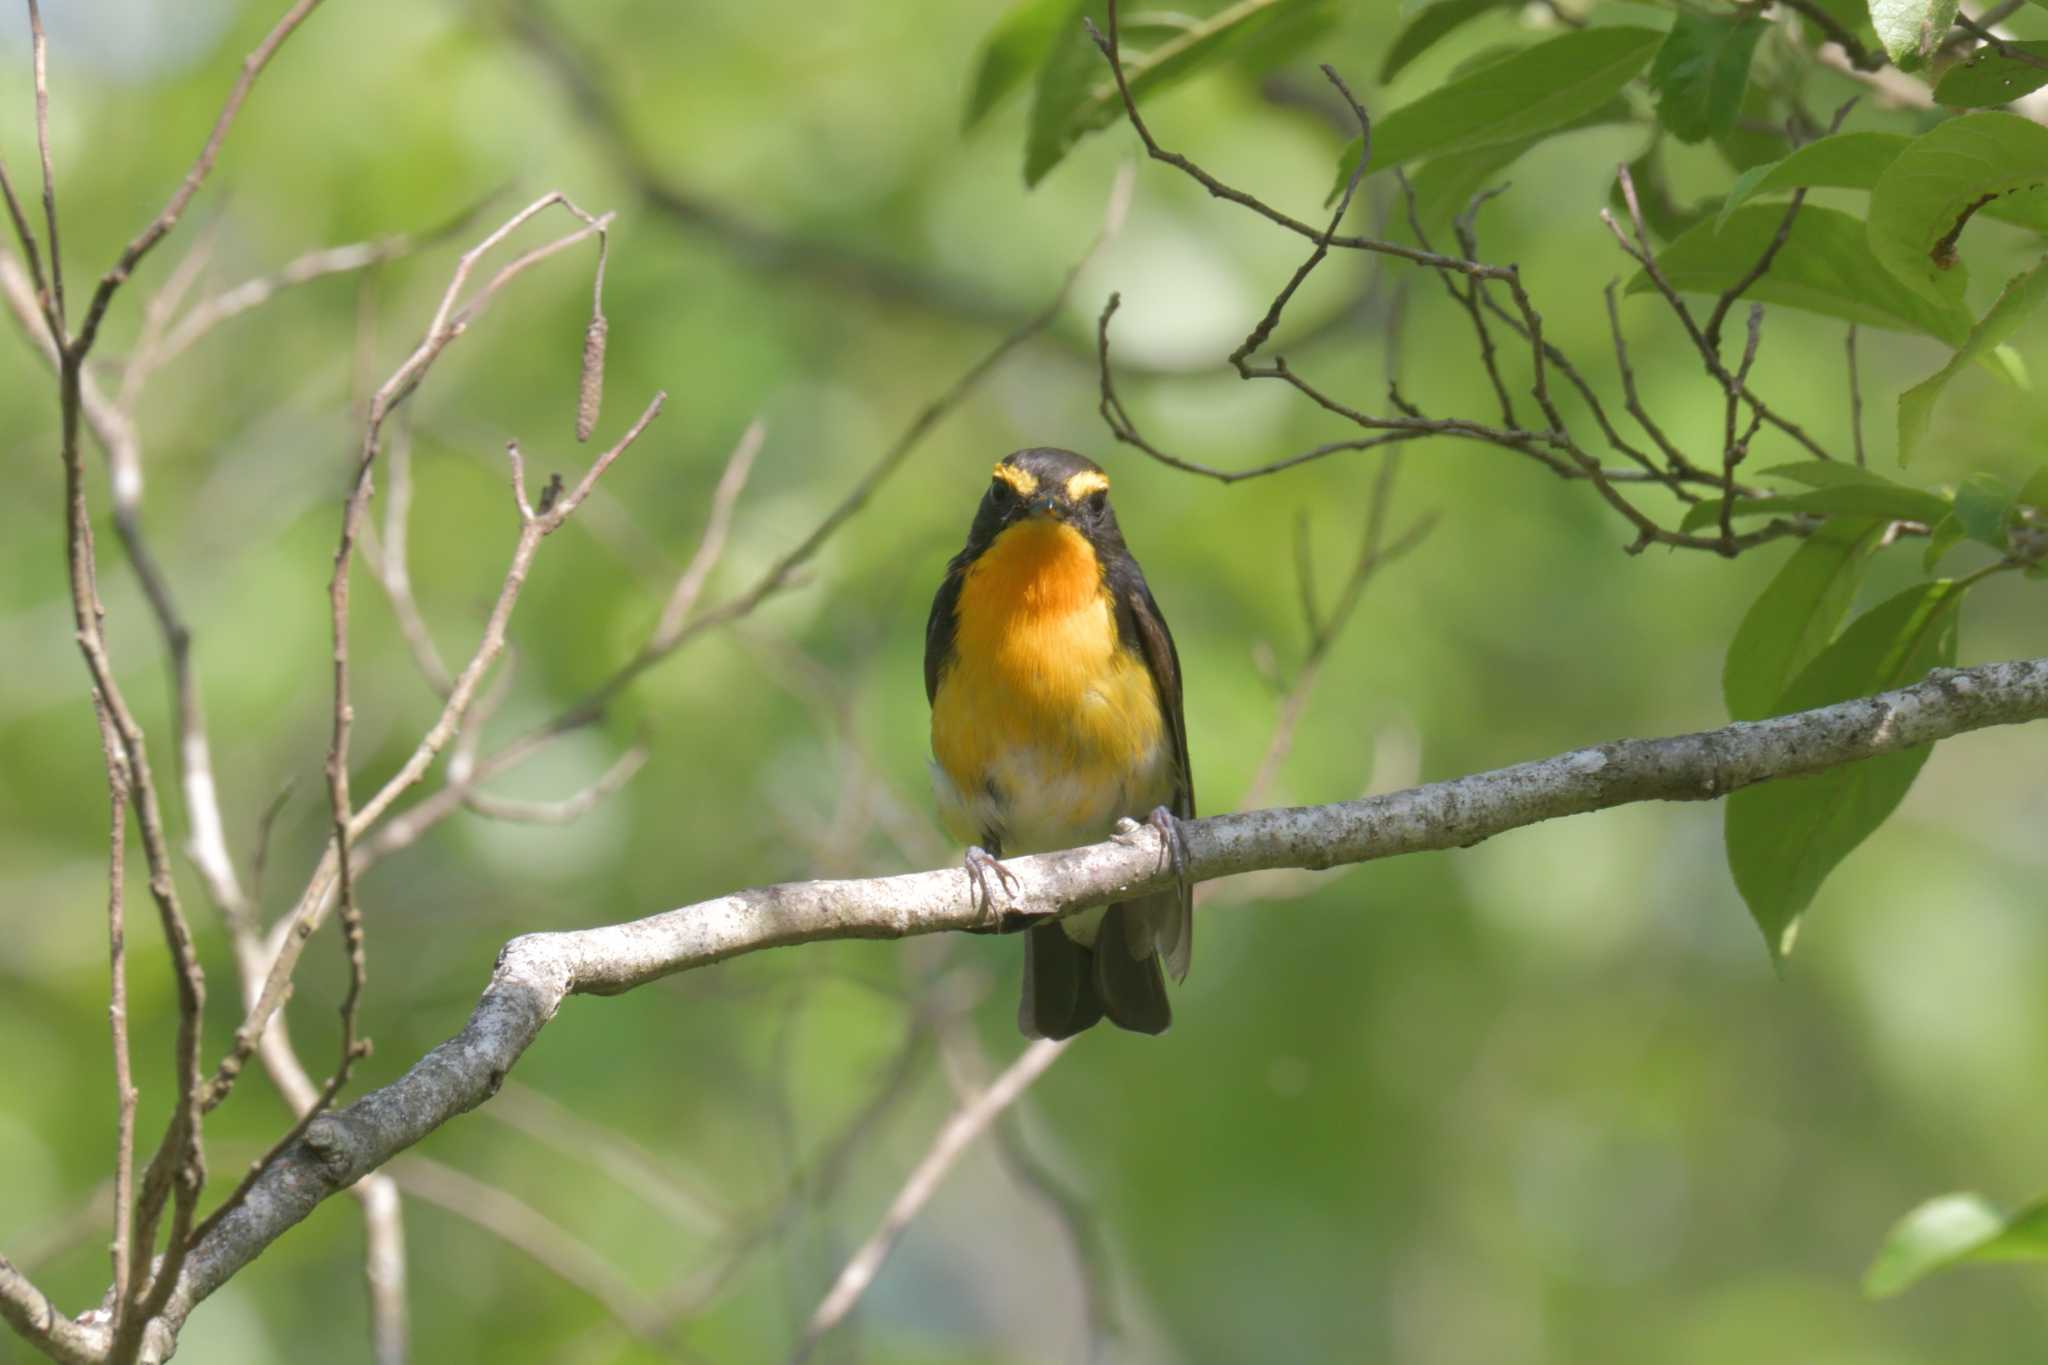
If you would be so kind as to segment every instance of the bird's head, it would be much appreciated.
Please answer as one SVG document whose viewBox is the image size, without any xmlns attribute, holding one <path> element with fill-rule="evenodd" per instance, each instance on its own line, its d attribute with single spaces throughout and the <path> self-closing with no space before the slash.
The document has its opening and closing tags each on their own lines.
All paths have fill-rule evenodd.
<svg viewBox="0 0 2048 1365">
<path fill-rule="evenodd" d="M 1069 525 L 1093 541 L 1117 535 L 1116 522 L 1108 500 L 1110 483 L 1107 474 L 1091 460 L 1073 452 L 1052 448 L 1032 448 L 1014 452 L 996 464 L 977 517 L 976 530 L 992 538 L 1006 528 L 1026 521 L 1044 519 Z"/>
</svg>

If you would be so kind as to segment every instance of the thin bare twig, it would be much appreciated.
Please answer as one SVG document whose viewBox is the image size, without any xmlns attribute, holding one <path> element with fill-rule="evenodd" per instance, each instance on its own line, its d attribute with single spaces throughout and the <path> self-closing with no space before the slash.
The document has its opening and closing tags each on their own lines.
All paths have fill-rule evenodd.
<svg viewBox="0 0 2048 1365">
<path fill-rule="evenodd" d="M 134 1143 L 138 1093 L 134 1084 L 128 1025 L 125 902 L 126 827 L 129 780 L 120 742 L 103 702 L 95 695 L 94 706 L 109 777 L 111 808 L 108 869 L 109 1015 L 117 1105 L 115 1167 L 112 1182 L 112 1296 L 109 1307 L 116 1320 L 127 1313 L 132 1297 L 132 1251 L 134 1216 Z"/>
<path fill-rule="evenodd" d="M 454 684 L 421 612 L 411 584 L 408 553 L 409 519 L 413 489 L 411 428 L 403 420 L 395 426 L 386 459 L 385 518 L 379 544 L 371 544 L 371 522 L 365 521 L 363 528 L 367 560 L 386 593 L 402 637 L 430 688 L 445 700 Z"/>
<path fill-rule="evenodd" d="M 300 951 L 332 898 L 345 902 L 353 861 L 336 853 L 343 840 L 351 847 L 400 794 L 418 781 L 458 730 L 483 678 L 503 650 L 509 621 L 542 540 L 565 522 L 610 465 L 639 438 L 660 411 L 667 395 L 658 393 L 631 428 L 592 464 L 575 488 L 540 509 L 533 505 L 525 489 L 524 463 L 516 445 L 510 448 L 515 501 L 520 511 L 521 531 L 498 596 L 473 655 L 455 681 L 441 714 L 406 762 L 362 808 L 336 820 L 337 832 L 306 890 L 276 936 L 280 944 L 263 989 L 211 1084 L 216 1091 L 229 1087 L 288 988 Z M 345 597 L 337 618 L 346 627 Z M 338 650 L 337 672 L 345 665 L 345 655 Z M 345 789 L 336 810 L 347 809 Z M 337 731 L 345 745 L 346 728 Z"/>
<path fill-rule="evenodd" d="M 1064 1053 L 1073 1040 L 1039 1040 L 1034 1042 L 982 1093 L 961 1105 L 940 1130 L 929 1150 L 910 1174 L 871 1235 L 851 1257 L 811 1317 L 791 1357 L 792 1365 L 807 1361 L 821 1339 L 846 1317 L 872 1282 L 900 1236 L 926 1204 L 968 1147 Z"/>
<path fill-rule="evenodd" d="M 255 83 L 279 48 L 317 7 L 321 0 L 298 0 L 243 61 L 238 75 L 196 160 L 157 216 L 125 247 L 117 261 L 99 281 L 74 344 L 81 354 L 90 350 L 113 294 L 127 280 L 141 260 L 168 234 L 209 175 L 228 134 Z"/>
<path fill-rule="evenodd" d="M 1372 146 L 1371 120 L 1334 68 L 1326 64 L 1319 68 L 1358 120 L 1361 144 L 1359 156 L 1346 180 L 1328 225 L 1316 242 L 1310 254 L 1277 293 L 1265 314 L 1230 355 L 1229 360 L 1241 377 L 1251 378 L 1254 372 L 1248 361 L 1268 340 L 1292 297 L 1328 254 L 1331 242 L 1349 210 L 1357 189 L 1370 161 Z M 1120 65 L 1116 72 L 1120 89 L 1124 87 Z"/>
<path fill-rule="evenodd" d="M 504 822 L 543 825 L 561 825 L 577 821 L 625 786 L 648 760 L 651 750 L 644 744 L 636 744 L 625 752 L 596 780 L 565 797 L 545 801 L 523 800 L 493 795 L 474 788 L 467 789 L 464 796 L 465 807 L 480 815 Z"/>
<path fill-rule="evenodd" d="M 729 457 L 716 487 L 698 546 L 673 588 L 646 648 L 663 652 L 675 647 L 711 573 L 723 556 L 737 504 L 765 438 L 765 427 L 758 418 L 748 425 Z"/>
<path fill-rule="evenodd" d="M 605 234 L 611 217 L 590 215 L 556 191 L 519 210 L 460 258 L 421 342 L 372 397 L 354 480 L 344 507 L 340 541 L 329 586 L 330 624 L 334 641 L 334 719 L 327 766 L 334 837 L 294 911 L 265 987 L 208 1087 L 215 1101 L 230 1088 L 270 1016 L 282 1001 L 302 945 L 318 925 L 330 898 L 341 905 L 345 926 L 354 923 L 352 845 L 404 791 L 417 782 L 456 731 L 482 678 L 503 648 L 505 628 L 538 542 L 559 526 L 603 470 L 636 439 L 661 406 L 660 394 L 622 440 L 595 461 L 574 495 L 559 505 L 536 514 L 524 495 L 521 466 L 514 462 L 515 490 L 523 527 L 513 561 L 477 650 L 451 687 L 440 717 L 402 768 L 359 810 L 354 809 L 348 786 L 348 750 L 351 725 L 348 656 L 349 564 L 371 489 L 371 476 L 387 418 L 417 387 L 440 354 L 459 337 L 502 288 L 527 269 L 590 236 Z M 462 293 L 481 259 L 525 223 L 557 204 L 584 224 L 580 230 L 523 253 L 498 271 L 465 302 Z M 361 974 L 351 932 L 343 945 L 348 949 L 352 982 L 344 1017 L 352 1020 Z M 337 1077 L 345 1080 L 355 1042 L 351 1032 Z"/>
<path fill-rule="evenodd" d="M 1991 48 L 2002 58 L 2033 69 L 2048 70 L 2048 60 L 2007 43 L 1988 26 L 1971 19 L 1968 15 L 1958 9 L 1953 21 L 1957 27 Z"/>
<path fill-rule="evenodd" d="M 1018 1108 L 1014 1104 L 1003 1111 L 991 1129 L 996 1154 L 1013 1181 L 1039 1201 L 1059 1225 L 1072 1253 L 1081 1294 L 1089 1362 L 1100 1359 L 1105 1344 L 1122 1334 L 1116 1299 L 1115 1270 L 1101 1219 L 1084 1192 L 1073 1188 L 1033 1150 L 1024 1133 Z M 942 1025 L 942 1053 L 948 1077 L 959 1103 L 966 1104 L 985 1089 L 995 1071 L 973 1030 L 957 1017 Z"/>
<path fill-rule="evenodd" d="M 64 340 L 63 328 L 56 317 L 39 246 L 6 167 L 4 158 L 0 158 L 0 201 L 4 201 L 27 263 L 34 304 L 34 313 L 53 345 L 62 345 Z"/>
<path fill-rule="evenodd" d="M 26 0 L 30 26 L 36 139 L 40 164 L 47 247 L 50 261 L 50 283 L 53 332 L 61 338 L 68 332 L 65 302 L 65 291 L 50 139 L 47 73 L 47 43 L 37 0 Z"/>
<path fill-rule="evenodd" d="M 204 299 L 164 329 L 160 340 L 138 346 L 123 373 L 123 407 L 131 409 L 136 395 L 151 376 L 175 360 L 219 326 L 263 306 L 288 289 L 336 275 L 364 271 L 408 255 L 455 232 L 477 215 L 481 201 L 440 225 L 418 233 L 398 233 L 364 241 L 307 252 L 270 273 L 255 277 Z"/>
</svg>

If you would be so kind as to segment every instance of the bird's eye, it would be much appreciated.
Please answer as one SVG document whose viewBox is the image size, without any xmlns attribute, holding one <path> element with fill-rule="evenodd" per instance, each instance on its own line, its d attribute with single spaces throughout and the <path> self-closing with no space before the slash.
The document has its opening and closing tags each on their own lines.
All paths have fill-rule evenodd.
<svg viewBox="0 0 2048 1365">
<path fill-rule="evenodd" d="M 1013 487 L 1005 480 L 1000 478 L 996 478 L 991 481 L 990 495 L 999 504 L 1006 503 L 1014 498 L 1015 494 Z"/>
<path fill-rule="evenodd" d="M 1107 491 L 1096 491 L 1088 496 L 1085 500 L 1085 504 L 1090 515 L 1099 517 L 1107 508 Z"/>
</svg>

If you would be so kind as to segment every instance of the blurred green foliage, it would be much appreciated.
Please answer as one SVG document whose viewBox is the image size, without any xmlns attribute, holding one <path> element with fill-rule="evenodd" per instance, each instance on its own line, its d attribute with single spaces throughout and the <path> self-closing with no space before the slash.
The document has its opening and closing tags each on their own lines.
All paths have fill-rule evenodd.
<svg viewBox="0 0 2048 1365">
<path fill-rule="evenodd" d="M 1023 1137 L 1095 1210 L 1110 1245 L 1122 1360 L 2007 1363 L 2039 1352 L 2048 1284 L 2023 1267 L 1937 1277 L 1899 1301 L 1866 1301 L 1858 1277 L 1899 1212 L 1939 1189 L 1980 1188 L 2008 1208 L 2042 1186 L 2048 1040 L 2040 766 L 2029 734 L 1982 733 L 1940 745 L 1894 818 L 1819 889 L 1796 956 L 1775 974 L 1728 876 L 1716 807 L 1638 807 L 1521 832 L 1477 848 L 1216 894 L 1167 1038 L 1092 1034 L 1032 1092 Z M 848 490 L 887 442 L 1080 257 L 1134 139 L 1114 125 L 1083 141 L 1029 194 L 1018 175 L 1031 101 L 1015 97 L 958 128 L 998 5 L 555 5 L 548 21 L 594 70 L 633 150 L 591 124 L 507 5 L 327 5 L 284 50 L 189 218 L 114 310 L 105 350 L 118 357 L 180 254 L 206 243 L 208 290 L 273 269 L 307 248 L 441 223 L 510 184 L 485 216 L 550 187 L 615 210 L 606 441 L 658 386 L 670 409 L 542 558 L 513 625 L 519 663 L 497 734 L 550 715 L 634 649 L 695 542 L 724 453 L 756 414 L 770 433 L 713 596 L 739 588 Z M 1276 385 L 1244 385 L 1219 364 L 1301 258 L 1301 244 L 1147 164 L 1126 231 L 1086 273 L 1052 334 L 1006 363 L 828 547 L 805 586 L 649 674 L 607 720 L 521 771 L 508 793 L 562 795 L 644 733 L 655 759 L 602 809 L 560 829 L 458 819 L 368 877 L 370 1087 L 458 1028 L 500 942 L 523 930 L 621 920 L 752 883 L 888 871 L 953 856 L 926 827 L 921 623 L 992 460 L 1022 444 L 1070 444 L 1111 465 L 1123 523 L 1180 641 L 1203 808 L 1227 809 L 1247 787 L 1304 644 L 1288 550 L 1304 515 L 1322 583 L 1347 568 L 1377 457 L 1341 456 L 1243 486 L 1198 481 L 1110 445 L 1095 412 L 1094 316 L 1115 288 L 1124 398 L 1155 439 L 1193 458 L 1238 467 L 1344 433 Z M 734 1242 L 798 1198 L 680 1332 L 699 1359 L 776 1360 L 953 1102 L 928 1049 L 823 1192 L 819 1164 L 875 1097 L 934 981 L 979 999 L 971 1025 L 998 1061 L 1013 1052 L 1014 942 L 824 945 L 755 957 L 563 1011 L 516 1078 L 643 1147 L 730 1221 L 706 1228 L 604 1174 L 585 1140 L 541 1141 L 483 1111 L 432 1136 L 422 1153 L 515 1193 L 656 1297 L 724 1265 Z M 1376 580 L 1326 666 L 1274 799 L 1312 802 L 1497 765 L 1601 739 L 1718 725 L 1726 643 L 1793 546 L 1742 556 L 1622 554 L 1630 531 L 1587 490 L 1495 449 L 1434 442 L 1407 456 L 1396 515 L 1442 514 L 1431 540 Z M 263 888 L 274 915 L 318 855 L 328 699 L 325 578 L 362 395 L 413 346 L 462 238 L 375 273 L 305 286 L 215 333 L 145 394 L 146 522 L 192 622 L 232 841 L 246 861 L 264 804 L 295 779 Z M 0 567 L 0 1250 L 54 1244 L 38 1280 L 74 1311 L 104 1290 L 103 1232 L 54 1238 L 109 1169 L 113 1093 L 105 1040 L 104 775 L 65 604 L 53 396 L 27 345 L 0 349 L 0 448 L 12 453 Z M 539 470 L 582 468 L 572 433 L 590 259 L 578 256 L 518 283 L 442 361 L 415 400 L 414 581 L 444 653 L 466 653 L 515 533 L 501 449 L 516 437 Z M 105 3 L 51 15 L 54 130 L 67 264 L 82 282 L 162 203 L 273 6 Z M 1056 1222 L 986 1147 L 955 1173 L 822 1359 L 1068 1361 L 1084 1356 L 1076 1270 Z M 1375 87 L 1402 14 L 1354 4 L 1269 76 L 1224 64 L 1147 103 L 1163 141 L 1310 218 L 1350 131 L 1320 110 L 1311 61 L 1331 61 L 1375 112 L 1421 99 L 1481 52 L 1552 36 L 1512 6 L 1484 8 Z M 653 1360 L 592 1299 L 461 1217 L 407 1202 L 417 1360 Z M 1602 121 L 1534 145 L 1479 224 L 1486 256 L 1519 263 L 1551 336 L 1613 393 L 1601 287 L 1633 271 L 1595 215 L 1644 132 Z M 184 1339 L 191 1360 L 367 1360 L 357 1208 L 334 1199 L 199 1311 Z M 2048 420 L 2039 395 L 1967 366 L 1930 419 L 1914 482 L 2029 481 Z M 1391 318 L 1366 261 L 1332 259 L 1298 298 L 1275 348 L 1366 400 L 1378 391 Z M 436 709 L 372 587 L 357 591 L 357 769 L 389 773 Z M 1766 389 L 1833 448 L 1851 442 L 1840 324 L 1774 308 L 1758 362 Z M 1431 412 L 1485 414 L 1493 400 L 1461 314 L 1413 278 L 1399 364 L 1405 394 Z M 1654 299 L 1621 305 L 1645 400 L 1681 444 L 1718 450 L 1721 398 Z M 168 772 L 166 680 L 141 597 L 104 532 L 101 581 L 117 662 Z M 173 995 L 140 912 L 131 974 L 145 1135 L 167 1110 Z M 2006 574 L 1972 589 L 1958 651 L 1963 662 L 2042 653 L 2039 588 Z M 1860 348 L 1874 469 L 1895 476 L 1889 402 L 1949 357 L 1935 340 L 1866 332 Z M 331 1055 L 343 971 L 329 934 L 309 949 L 290 1022 L 313 1069 Z M 262 1151 L 286 1116 L 255 1076 L 209 1127 L 218 1185 Z M 1971 227 L 1973 317 L 2036 252 L 2032 234 L 1992 220 Z M 22 25 L 12 23 L 0 76 L 0 143 L 17 176 L 34 164 Z M 208 1054 L 226 1048 L 236 992 L 223 933 L 187 878 L 212 984 Z M 1711 202 L 1733 178 L 1720 148 L 1666 146 L 1671 194 Z M 1887 601 L 1925 577 L 1912 552 L 1874 559 L 1857 606 Z M 1914 136 L 1935 116 L 1870 108 L 1857 127 Z M 1943 570 L 1967 576 L 1998 553 L 1965 539 Z M 1830 109 L 1854 87 L 1811 71 L 1811 102 Z M 636 194 L 635 160 L 690 199 Z M 1815 206 L 1862 213 L 1862 192 L 1821 188 Z M 1805 458 L 1764 435 L 1759 466 Z M 2039 373 L 2037 329 L 2010 338 Z"/>
</svg>

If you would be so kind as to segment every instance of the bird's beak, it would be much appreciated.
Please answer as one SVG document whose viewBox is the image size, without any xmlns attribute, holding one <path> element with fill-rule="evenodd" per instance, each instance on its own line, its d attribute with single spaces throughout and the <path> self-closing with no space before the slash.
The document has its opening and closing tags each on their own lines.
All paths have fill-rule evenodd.
<svg viewBox="0 0 2048 1365">
<path fill-rule="evenodd" d="M 1028 499 L 1025 505 L 1025 513 L 1027 517 L 1044 519 L 1054 517 L 1056 513 L 1056 503 L 1049 493 L 1039 493 Z"/>
</svg>

